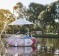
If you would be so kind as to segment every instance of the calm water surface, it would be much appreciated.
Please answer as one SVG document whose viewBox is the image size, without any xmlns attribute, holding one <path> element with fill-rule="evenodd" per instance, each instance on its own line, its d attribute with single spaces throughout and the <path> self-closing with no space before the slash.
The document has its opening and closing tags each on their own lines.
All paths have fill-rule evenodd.
<svg viewBox="0 0 59 56">
<path fill-rule="evenodd" d="M 5 56 L 3 55 L 8 56 L 59 56 L 59 37 L 58 39 L 56 38 L 39 38 L 37 39 L 37 43 L 36 47 L 6 47 L 6 42 L 4 41 L 7 39 L 3 38 L 2 40 L 5 46 L 5 47 L 1 47 L 0 54 L 1 56 Z"/>
</svg>

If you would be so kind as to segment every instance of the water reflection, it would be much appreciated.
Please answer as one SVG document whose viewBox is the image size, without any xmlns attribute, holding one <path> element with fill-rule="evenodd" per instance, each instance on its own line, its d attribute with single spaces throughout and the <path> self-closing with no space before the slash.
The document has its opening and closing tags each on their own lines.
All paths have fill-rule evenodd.
<svg viewBox="0 0 59 56">
<path fill-rule="evenodd" d="M 33 53 L 34 55 L 36 51 L 34 46 L 33 48 L 31 47 L 8 47 L 7 50 L 7 55 L 12 56 L 32 56 Z"/>
<path fill-rule="evenodd" d="M 3 52 L 6 52 L 6 55 L 5 56 L 59 56 L 59 38 L 57 39 L 57 38 L 39 38 L 37 39 L 37 47 L 8 47 L 8 48 L 6 48 L 6 50 L 2 52 L 1 49 L 0 50 L 1 51 L 1 56 L 3 56 L 3 54 L 5 54 L 5 53 L 3 53 Z M 5 44 L 5 39 L 3 39 L 3 43 Z M 4 48 L 2 50 L 4 50 Z M 7 46 L 5 45 L 5 46 Z"/>
</svg>

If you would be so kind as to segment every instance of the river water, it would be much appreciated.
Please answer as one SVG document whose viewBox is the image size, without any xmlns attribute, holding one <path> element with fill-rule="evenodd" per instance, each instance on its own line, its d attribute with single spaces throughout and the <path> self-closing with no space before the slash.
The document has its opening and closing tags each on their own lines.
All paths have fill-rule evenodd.
<svg viewBox="0 0 59 56">
<path fill-rule="evenodd" d="M 1 51 L 0 49 L 0 56 L 59 56 L 59 38 L 37 38 L 37 43 L 35 48 L 35 46 L 33 47 L 7 47 L 6 44 L 5 40 L 7 39 L 3 38 L 2 39 L 3 44 L 4 42 L 4 47 L 0 47 Z"/>
</svg>

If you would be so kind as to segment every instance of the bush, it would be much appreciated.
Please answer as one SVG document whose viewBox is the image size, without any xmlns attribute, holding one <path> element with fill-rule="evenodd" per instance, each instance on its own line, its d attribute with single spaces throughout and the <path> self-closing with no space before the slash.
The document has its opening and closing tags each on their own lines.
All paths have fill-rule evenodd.
<svg viewBox="0 0 59 56">
<path fill-rule="evenodd" d="M 59 35 L 49 34 L 34 34 L 33 36 L 37 38 L 59 38 Z"/>
</svg>

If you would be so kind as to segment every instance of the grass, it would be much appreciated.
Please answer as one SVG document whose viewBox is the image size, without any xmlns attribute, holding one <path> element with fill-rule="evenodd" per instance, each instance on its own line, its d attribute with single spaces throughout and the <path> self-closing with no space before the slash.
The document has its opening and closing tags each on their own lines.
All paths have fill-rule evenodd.
<svg viewBox="0 0 59 56">
<path fill-rule="evenodd" d="M 36 34 L 32 36 L 35 36 L 33 37 L 40 38 L 59 38 L 59 35 L 51 34 Z"/>
</svg>

